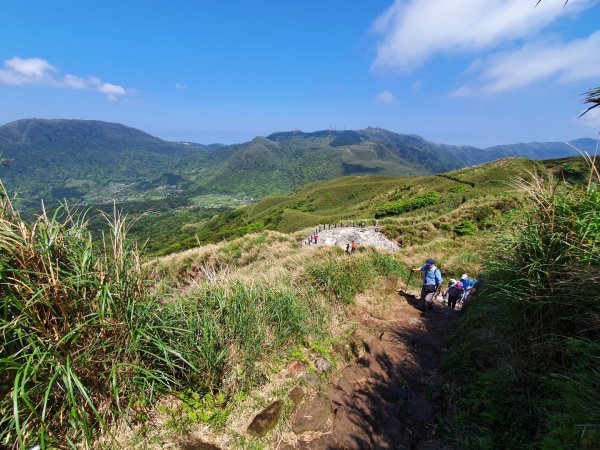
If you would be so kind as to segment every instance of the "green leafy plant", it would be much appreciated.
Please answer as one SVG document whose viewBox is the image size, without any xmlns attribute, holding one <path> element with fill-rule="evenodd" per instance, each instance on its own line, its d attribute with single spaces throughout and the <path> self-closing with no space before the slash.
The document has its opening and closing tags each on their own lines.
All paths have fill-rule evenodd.
<svg viewBox="0 0 600 450">
<path fill-rule="evenodd" d="M 455 233 L 461 236 L 469 235 L 473 235 L 477 233 L 477 226 L 471 222 L 467 220 L 462 220 L 456 225 L 455 225 L 454 229 Z"/>
<path fill-rule="evenodd" d="M 362 259 L 352 258 L 354 259 L 340 260 L 329 259 L 321 263 L 315 264 L 307 268 L 307 274 L 309 279 L 316 288 L 330 295 L 338 301 L 345 303 L 353 303 L 355 294 L 364 290 L 371 282 L 375 273 L 372 266 Z"/>
<path fill-rule="evenodd" d="M 375 213 L 375 217 L 384 217 L 390 215 L 396 215 L 407 212 L 426 207 L 427 206 L 434 205 L 438 203 L 440 199 L 440 194 L 437 192 L 429 192 L 424 195 L 412 197 L 404 200 L 399 200 L 395 202 L 386 204 L 378 208 Z"/>
</svg>

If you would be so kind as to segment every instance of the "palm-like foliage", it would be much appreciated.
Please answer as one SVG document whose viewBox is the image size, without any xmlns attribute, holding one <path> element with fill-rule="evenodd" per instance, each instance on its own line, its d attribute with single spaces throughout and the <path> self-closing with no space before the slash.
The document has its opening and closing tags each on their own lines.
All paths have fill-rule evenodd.
<svg viewBox="0 0 600 450">
<path fill-rule="evenodd" d="M 584 102 L 588 104 L 592 104 L 582 113 L 582 115 L 599 106 L 600 106 L 600 87 L 596 87 L 586 92 Z"/>
</svg>

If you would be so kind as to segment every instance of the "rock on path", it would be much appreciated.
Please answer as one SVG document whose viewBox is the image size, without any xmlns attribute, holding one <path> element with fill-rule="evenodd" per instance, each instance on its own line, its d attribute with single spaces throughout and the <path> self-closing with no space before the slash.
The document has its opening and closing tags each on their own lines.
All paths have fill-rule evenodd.
<svg viewBox="0 0 600 450">
<path fill-rule="evenodd" d="M 374 247 L 378 249 L 396 251 L 400 248 L 397 243 L 388 239 L 383 233 L 376 231 L 373 227 L 369 227 L 362 229 L 355 227 L 342 227 L 322 230 L 318 234 L 318 245 L 322 245 L 337 246 L 345 250 L 347 244 L 354 240 L 360 246 L 367 246 Z"/>
</svg>

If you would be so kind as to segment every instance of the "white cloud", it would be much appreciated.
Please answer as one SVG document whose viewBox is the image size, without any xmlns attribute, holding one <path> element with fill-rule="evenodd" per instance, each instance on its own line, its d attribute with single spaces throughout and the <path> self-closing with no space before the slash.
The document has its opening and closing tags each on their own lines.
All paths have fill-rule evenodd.
<svg viewBox="0 0 600 450">
<path fill-rule="evenodd" d="M 568 7 L 564 7 L 564 0 L 544 0 L 535 8 L 536 0 L 395 0 L 394 4 L 374 23 L 374 30 L 383 36 L 372 68 L 379 70 L 392 70 L 405 71 L 418 67 L 436 54 L 461 54 L 492 49 L 496 46 L 535 36 L 541 30 L 561 16 L 577 13 L 597 2 L 597 0 L 582 0 L 570 2 Z"/>
<path fill-rule="evenodd" d="M 55 81 L 53 74 L 59 70 L 45 60 L 38 58 L 33 58 L 23 59 L 18 57 L 14 57 L 4 61 L 4 69 L 0 69 L 0 83 L 12 85 L 39 84 L 51 84 Z"/>
<path fill-rule="evenodd" d="M 471 87 L 467 86 L 462 86 L 449 93 L 449 96 L 455 98 L 462 98 L 469 97 L 473 95 L 473 90 Z"/>
<path fill-rule="evenodd" d="M 4 61 L 4 68 L 0 70 L 0 84 L 15 85 L 40 85 L 81 90 L 86 89 L 106 94 L 109 100 L 114 101 L 129 94 L 137 92 L 131 89 L 126 89 L 122 86 L 102 81 L 100 78 L 94 76 L 83 78 L 76 75 L 68 74 L 61 78 L 59 74 L 60 70 L 44 59 L 38 58 L 24 58 L 14 57 Z"/>
<path fill-rule="evenodd" d="M 77 76 L 68 74 L 70 75 L 66 75 L 63 79 L 65 86 L 70 88 L 77 89 L 84 89 L 88 86 L 85 80 Z"/>
<path fill-rule="evenodd" d="M 377 94 L 375 97 L 376 100 L 381 103 L 388 104 L 393 103 L 395 99 L 393 93 L 387 90 L 386 90 Z"/>
<path fill-rule="evenodd" d="M 119 95 L 123 95 L 126 93 L 125 89 L 121 86 L 109 83 L 103 83 L 96 89 L 100 92 L 115 96 Z"/>
<path fill-rule="evenodd" d="M 185 90 L 187 89 L 187 85 L 178 83 L 176 83 L 175 86 L 176 89 L 179 90 Z"/>
<path fill-rule="evenodd" d="M 557 42 L 537 42 L 528 44 L 517 50 L 493 54 L 473 65 L 469 72 L 476 74 L 477 79 L 458 89 L 455 93 L 464 92 L 470 95 L 481 92 L 492 94 L 518 89 L 544 79 L 554 79 L 560 82 L 571 82 L 590 78 L 594 79 L 600 77 L 600 58 L 594 57 L 600 54 L 600 30 L 586 38 L 572 41 L 567 43 Z"/>
<path fill-rule="evenodd" d="M 97 85 L 102 84 L 102 80 L 96 77 L 92 76 L 87 78 L 90 84 Z"/>
<path fill-rule="evenodd" d="M 6 61 L 6 66 L 15 73 L 27 77 L 38 78 L 42 78 L 49 72 L 57 71 L 57 69 L 46 61 L 38 58 L 22 59 L 23 58 L 14 57 Z"/>
</svg>

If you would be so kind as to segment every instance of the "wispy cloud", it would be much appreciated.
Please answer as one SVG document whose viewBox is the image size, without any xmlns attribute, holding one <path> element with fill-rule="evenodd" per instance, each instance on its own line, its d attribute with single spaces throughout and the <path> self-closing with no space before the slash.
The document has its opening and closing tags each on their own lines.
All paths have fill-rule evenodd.
<svg viewBox="0 0 600 450">
<path fill-rule="evenodd" d="M 545 79 L 554 79 L 560 83 L 571 82 L 586 79 L 594 79 L 600 77 L 600 58 L 593 57 L 600 54 L 600 30 L 585 38 L 565 43 L 561 42 L 535 42 L 513 51 L 504 52 L 493 54 L 474 64 L 468 72 L 475 76 L 474 80 L 460 87 L 455 93 L 462 92 L 471 95 L 482 93 L 493 94 L 513 90 L 524 87 Z"/>
<path fill-rule="evenodd" d="M 83 79 L 77 76 L 68 74 L 64 76 L 63 81 L 64 85 L 69 88 L 76 89 L 83 89 L 87 88 L 89 81 L 87 82 Z"/>
<path fill-rule="evenodd" d="M 374 23 L 374 30 L 382 36 L 373 67 L 377 71 L 407 71 L 418 67 L 434 56 L 440 54 L 471 54 L 478 51 L 489 51 L 501 45 L 536 36 L 539 32 L 562 16 L 576 13 L 595 4 L 598 0 L 581 0 L 569 3 L 568 7 L 564 7 L 564 0 L 545 0 L 535 7 L 537 0 L 395 0 L 394 4 Z"/>
<path fill-rule="evenodd" d="M 4 68 L 0 69 L 0 84 L 14 85 L 18 86 L 25 85 L 41 85 L 59 88 L 63 88 L 83 90 L 90 90 L 106 94 L 109 100 L 115 101 L 128 95 L 136 91 L 132 89 L 127 89 L 122 86 L 116 84 L 104 82 L 100 78 L 93 76 L 83 78 L 76 75 L 69 74 L 62 76 L 58 68 L 42 58 L 26 58 L 14 57 L 4 61 Z"/>
<path fill-rule="evenodd" d="M 393 94 L 393 93 L 388 90 L 385 90 L 375 95 L 375 99 L 380 103 L 386 104 L 390 104 L 394 102 L 395 98 Z"/>
<path fill-rule="evenodd" d="M 449 97 L 456 98 L 462 98 L 471 97 L 474 93 L 472 88 L 466 85 L 464 85 L 454 90 L 449 93 Z"/>
<path fill-rule="evenodd" d="M 187 89 L 187 85 L 179 83 L 176 83 L 175 86 L 176 89 L 179 90 L 185 90 Z"/>
</svg>

